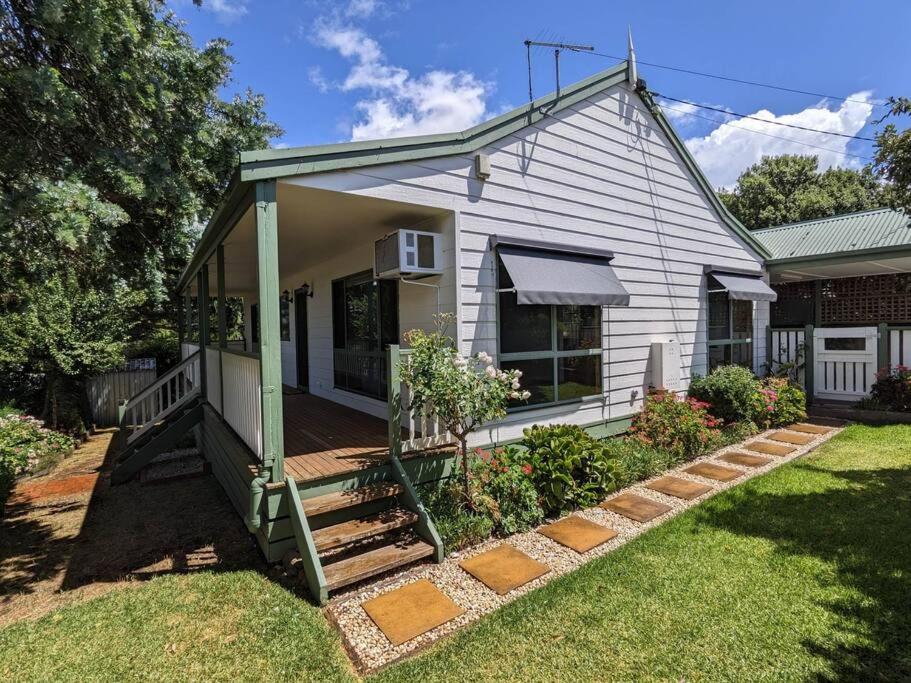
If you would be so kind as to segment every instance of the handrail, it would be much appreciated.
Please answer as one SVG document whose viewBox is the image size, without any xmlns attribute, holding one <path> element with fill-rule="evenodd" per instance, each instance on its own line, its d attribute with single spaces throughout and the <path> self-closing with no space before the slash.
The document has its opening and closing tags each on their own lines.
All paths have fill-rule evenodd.
<svg viewBox="0 0 911 683">
<path fill-rule="evenodd" d="M 452 435 L 447 431 L 430 403 L 419 406 L 415 406 L 409 391 L 401 382 L 399 370 L 402 359 L 412 353 L 412 349 L 402 349 L 397 345 L 390 345 L 388 351 L 388 393 L 390 453 L 394 456 L 406 452 L 412 452 L 440 447 L 454 442 Z M 402 439 L 400 430 L 404 427 L 408 433 L 407 439 Z"/>
<path fill-rule="evenodd" d="M 127 438 L 127 445 L 131 443 L 200 393 L 199 375 L 200 369 L 200 352 L 197 350 L 146 388 L 134 396 L 121 406 L 121 428 L 134 427 Z"/>
</svg>

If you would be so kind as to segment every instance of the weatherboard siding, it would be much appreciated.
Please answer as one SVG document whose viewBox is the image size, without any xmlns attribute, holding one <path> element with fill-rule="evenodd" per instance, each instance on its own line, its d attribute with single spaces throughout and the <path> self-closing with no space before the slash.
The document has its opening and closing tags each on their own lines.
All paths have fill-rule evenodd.
<svg viewBox="0 0 911 683">
<path fill-rule="evenodd" d="M 623 86 L 616 86 L 488 146 L 492 171 L 488 181 L 478 182 L 473 171 L 473 155 L 443 157 L 289 178 L 283 182 L 437 207 L 454 212 L 459 226 L 458 293 L 462 349 L 465 353 L 496 352 L 496 264 L 489 247 L 490 235 L 513 236 L 614 251 L 613 267 L 631 296 L 630 307 L 605 308 L 603 318 L 603 396 L 579 403 L 510 414 L 503 422 L 479 435 L 478 441 L 505 441 L 519 436 L 522 427 L 534 422 L 570 422 L 583 424 L 624 416 L 638 409 L 649 384 L 649 345 L 654 338 L 673 336 L 680 341 L 684 387 L 693 374 L 706 371 L 706 301 L 704 265 L 761 271 L 761 259 L 722 221 L 642 102 Z M 754 319 L 754 357 L 756 368 L 764 357 L 765 325 L 768 319 L 768 304 L 757 304 Z"/>
</svg>

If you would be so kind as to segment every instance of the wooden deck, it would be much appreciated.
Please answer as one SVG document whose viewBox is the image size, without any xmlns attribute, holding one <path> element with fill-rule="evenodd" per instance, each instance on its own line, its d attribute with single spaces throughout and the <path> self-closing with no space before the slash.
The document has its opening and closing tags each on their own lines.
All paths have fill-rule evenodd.
<svg viewBox="0 0 911 683">
<path fill-rule="evenodd" d="M 310 394 L 297 393 L 283 395 L 285 464 L 286 473 L 292 476 L 299 482 L 329 477 L 371 467 L 384 462 L 388 454 L 387 421 Z"/>
</svg>

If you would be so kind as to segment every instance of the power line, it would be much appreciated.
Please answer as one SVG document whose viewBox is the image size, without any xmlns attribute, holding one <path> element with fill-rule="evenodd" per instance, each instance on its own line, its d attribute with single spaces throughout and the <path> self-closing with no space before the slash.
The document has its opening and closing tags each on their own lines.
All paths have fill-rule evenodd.
<svg viewBox="0 0 911 683">
<path fill-rule="evenodd" d="M 800 94 L 816 97 L 847 102 L 866 104 L 878 107 L 888 107 L 888 104 L 871 102 L 863 100 L 831 95 L 765 83 L 714 74 L 678 67 L 653 63 L 637 59 L 637 63 L 648 66 L 682 73 L 721 80 L 736 83 Z M 626 61 L 626 57 L 622 57 L 594 51 L 590 51 L 589 54 L 614 60 L 619 62 Z"/>
<path fill-rule="evenodd" d="M 812 148 L 845 156 L 858 158 L 870 161 L 874 161 L 873 157 L 845 152 L 805 142 L 779 136 L 748 128 L 740 128 L 740 130 Z M 662 109 L 672 110 L 684 115 L 698 118 L 720 124 L 726 123 L 726 121 L 704 116 L 678 108 L 662 105 L 660 105 Z"/>
<path fill-rule="evenodd" d="M 685 100 L 678 99 L 652 91 L 649 91 L 653 96 L 699 108 L 718 112 L 743 119 L 753 120 L 758 122 L 781 126 L 805 131 L 862 141 L 875 142 L 874 138 L 821 130 L 800 125 L 787 123 L 775 120 L 764 119 L 750 115 L 742 114 L 726 110 L 722 108 L 708 105 L 700 104 Z"/>
</svg>

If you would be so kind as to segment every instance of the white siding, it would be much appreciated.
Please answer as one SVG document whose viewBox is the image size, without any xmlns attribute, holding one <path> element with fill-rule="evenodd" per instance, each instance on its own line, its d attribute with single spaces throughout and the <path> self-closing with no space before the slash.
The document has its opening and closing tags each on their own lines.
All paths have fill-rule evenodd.
<svg viewBox="0 0 911 683">
<path fill-rule="evenodd" d="M 491 177 L 482 184 L 473 176 L 473 156 L 453 156 L 293 178 L 286 182 L 449 209 L 456 212 L 460 256 L 458 277 L 460 309 L 461 347 L 465 353 L 496 352 L 495 263 L 488 244 L 491 234 L 522 237 L 614 251 L 614 269 L 632 296 L 629 308 L 605 308 L 603 318 L 603 396 L 584 403 L 516 413 L 479 437 L 479 441 L 511 439 L 519 435 L 521 428 L 535 422 L 590 422 L 627 415 L 639 408 L 649 382 L 649 346 L 655 335 L 674 335 L 681 343 L 684 382 L 706 370 L 706 301 L 704 264 L 761 271 L 761 259 L 722 222 L 672 147 L 637 97 L 621 85 L 557 113 L 552 117 L 488 146 L 492 169 Z M 757 369 L 764 362 L 765 326 L 768 320 L 768 304 L 762 304 L 755 310 L 754 358 Z"/>
</svg>

